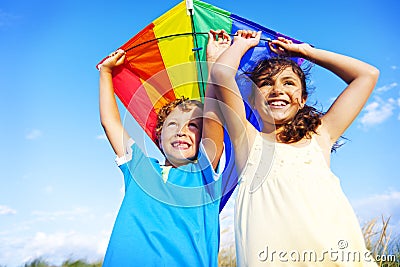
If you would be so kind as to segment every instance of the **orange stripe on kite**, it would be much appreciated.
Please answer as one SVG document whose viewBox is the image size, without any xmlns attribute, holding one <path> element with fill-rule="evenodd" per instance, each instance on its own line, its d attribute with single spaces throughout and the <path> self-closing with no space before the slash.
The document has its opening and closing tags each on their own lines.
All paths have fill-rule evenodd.
<svg viewBox="0 0 400 267">
<path fill-rule="evenodd" d="M 116 68 L 113 72 L 113 79 L 114 89 L 116 94 L 124 105 L 140 125 L 150 137 L 154 137 L 155 127 L 156 127 L 155 122 L 157 119 L 157 115 L 154 109 L 152 101 L 149 98 L 147 92 L 142 84 L 142 81 L 133 73 L 126 68 L 122 67 Z M 137 105 L 141 107 L 141 110 L 136 109 Z"/>
<path fill-rule="evenodd" d="M 165 66 L 157 42 L 150 42 L 144 45 L 142 45 L 134 49 L 128 49 L 131 47 L 139 44 L 143 42 L 143 39 L 156 39 L 153 29 L 155 24 L 150 24 L 134 37 L 120 48 L 124 50 L 128 50 L 126 53 L 125 67 L 129 69 L 133 73 L 145 80 L 151 79 L 151 84 L 156 91 L 162 96 L 166 97 L 167 99 L 174 100 L 175 96 L 173 92 L 171 83 L 166 71 L 165 70 Z"/>
</svg>

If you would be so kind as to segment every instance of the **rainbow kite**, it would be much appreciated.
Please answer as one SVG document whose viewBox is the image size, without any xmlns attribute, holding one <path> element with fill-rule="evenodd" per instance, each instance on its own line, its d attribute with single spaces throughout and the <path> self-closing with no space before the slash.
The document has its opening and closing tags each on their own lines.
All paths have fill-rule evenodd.
<svg viewBox="0 0 400 267">
<path fill-rule="evenodd" d="M 196 0 L 192 1 L 187 0 L 180 3 L 155 20 L 119 48 L 126 50 L 126 59 L 123 65 L 115 69 L 113 73 L 113 82 L 116 94 L 123 104 L 151 139 L 155 140 L 154 132 L 157 118 L 157 110 L 167 102 L 183 96 L 193 99 L 203 100 L 208 74 L 206 62 L 206 47 L 208 40 L 207 32 L 211 29 L 223 29 L 232 35 L 239 29 L 248 29 L 262 32 L 261 40 L 258 46 L 248 51 L 242 60 L 239 69 L 245 71 L 252 67 L 258 60 L 270 56 L 270 52 L 267 42 L 280 36 L 291 39 L 296 43 L 300 42 L 236 15 L 201 1 Z M 260 128 L 256 118 L 245 103 L 249 121 L 257 128 Z M 229 141 L 225 141 L 227 159 L 229 163 L 230 149 Z M 225 175 L 233 176 L 234 168 L 226 168 Z M 240 86 L 243 94 L 247 96 L 246 86 Z M 98 69 L 106 57 L 97 65 Z M 235 183 L 225 192 L 231 191 Z M 224 197 L 229 198 L 230 193 Z M 223 199 L 221 207 L 225 204 Z"/>
</svg>

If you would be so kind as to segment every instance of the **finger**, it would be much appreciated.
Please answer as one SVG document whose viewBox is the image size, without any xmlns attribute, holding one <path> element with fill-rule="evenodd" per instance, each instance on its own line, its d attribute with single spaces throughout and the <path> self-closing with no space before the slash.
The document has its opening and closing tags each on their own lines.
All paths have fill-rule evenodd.
<svg viewBox="0 0 400 267">
<path fill-rule="evenodd" d="M 277 50 L 276 43 L 277 42 L 273 42 L 277 40 L 275 40 L 272 41 L 268 43 L 268 44 L 271 51 L 277 54 L 279 54 L 279 50 Z"/>
<path fill-rule="evenodd" d="M 124 53 L 119 59 L 118 57 L 116 64 L 118 65 L 123 63 L 126 57 L 126 56 Z"/>
<path fill-rule="evenodd" d="M 259 31 L 257 32 L 255 37 L 258 39 L 261 39 L 262 31 Z"/>
<path fill-rule="evenodd" d="M 224 32 L 224 30 L 219 30 L 218 33 L 218 38 L 223 38 Z"/>
<path fill-rule="evenodd" d="M 213 41 L 214 37 L 213 33 L 211 31 L 213 30 L 210 30 L 210 32 L 208 32 L 208 44 L 209 44 Z"/>
<path fill-rule="evenodd" d="M 211 35 L 209 35 L 209 40 L 216 41 L 217 39 L 218 33 L 219 35 L 219 30 L 210 30 Z"/>
<path fill-rule="evenodd" d="M 223 39 L 227 41 L 225 42 L 230 42 L 231 38 L 229 34 L 228 33 L 224 31 L 223 35 Z"/>
</svg>

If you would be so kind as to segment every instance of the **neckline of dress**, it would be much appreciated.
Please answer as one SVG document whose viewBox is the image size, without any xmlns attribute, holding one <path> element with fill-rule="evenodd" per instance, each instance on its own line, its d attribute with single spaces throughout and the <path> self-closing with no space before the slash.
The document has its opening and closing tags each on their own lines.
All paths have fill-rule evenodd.
<svg viewBox="0 0 400 267">
<path fill-rule="evenodd" d="M 259 134 L 263 141 L 264 140 L 275 145 L 286 147 L 291 147 L 296 149 L 300 149 L 305 148 L 311 145 L 314 141 L 314 139 L 312 135 L 311 138 L 304 138 L 301 140 L 295 143 L 282 143 L 275 140 L 271 140 L 269 136 L 267 136 L 267 134 L 260 132 L 259 133 Z M 300 145 L 298 145 L 301 141 L 303 143 Z M 293 145 L 293 144 L 297 144 L 297 145 Z"/>
</svg>

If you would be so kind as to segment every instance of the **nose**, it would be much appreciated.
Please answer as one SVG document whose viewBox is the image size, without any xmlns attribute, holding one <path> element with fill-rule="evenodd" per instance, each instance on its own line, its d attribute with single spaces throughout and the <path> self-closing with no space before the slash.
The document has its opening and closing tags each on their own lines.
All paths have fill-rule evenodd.
<svg viewBox="0 0 400 267">
<path fill-rule="evenodd" d="M 176 135 L 180 137 L 182 136 L 186 136 L 187 132 L 186 134 L 186 127 L 184 126 L 182 127 L 177 131 Z"/>
<path fill-rule="evenodd" d="M 277 96 L 285 94 L 283 93 L 283 89 L 280 86 L 276 85 L 275 85 L 270 92 L 270 94 L 268 95 L 273 96 Z"/>
</svg>

